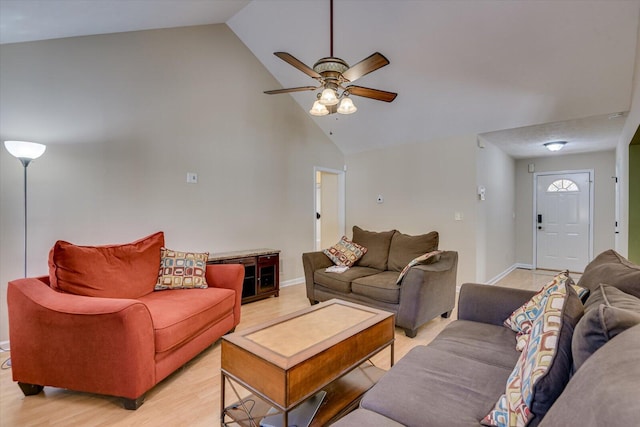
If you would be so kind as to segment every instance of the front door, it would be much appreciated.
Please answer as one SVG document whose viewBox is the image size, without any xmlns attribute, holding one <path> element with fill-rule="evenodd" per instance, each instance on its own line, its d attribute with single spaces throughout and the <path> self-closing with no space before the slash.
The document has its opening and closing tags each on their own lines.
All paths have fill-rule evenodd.
<svg viewBox="0 0 640 427">
<path fill-rule="evenodd" d="M 590 208 L 591 186 L 590 172 L 570 173 L 536 175 L 536 215 L 534 219 L 536 232 L 536 267 L 540 269 L 561 270 L 567 269 L 574 272 L 582 272 L 590 260 L 591 228 Z"/>
</svg>

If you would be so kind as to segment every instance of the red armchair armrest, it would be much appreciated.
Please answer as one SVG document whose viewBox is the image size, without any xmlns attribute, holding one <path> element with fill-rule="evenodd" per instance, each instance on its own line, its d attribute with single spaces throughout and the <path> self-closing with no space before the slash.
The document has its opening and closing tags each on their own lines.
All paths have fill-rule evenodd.
<svg viewBox="0 0 640 427">
<path fill-rule="evenodd" d="M 240 264 L 210 264 L 206 266 L 206 271 L 205 275 L 208 286 L 212 287 L 232 289 L 236 292 L 236 297 L 234 307 L 234 325 L 236 325 L 240 322 L 241 312 L 241 301 L 244 276 L 244 266 Z"/>
<path fill-rule="evenodd" d="M 46 279 L 26 278 L 9 282 L 7 294 L 13 379 L 18 382 L 42 386 L 46 385 L 135 399 L 141 396 L 155 384 L 154 351 L 154 341 L 152 320 L 145 305 L 135 300 L 87 297 L 57 292 L 46 285 Z"/>
</svg>

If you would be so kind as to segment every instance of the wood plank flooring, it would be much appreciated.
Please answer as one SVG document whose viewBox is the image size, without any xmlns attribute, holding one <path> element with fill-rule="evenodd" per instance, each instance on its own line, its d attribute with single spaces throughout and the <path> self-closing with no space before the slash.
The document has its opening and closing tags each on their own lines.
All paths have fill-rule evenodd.
<svg viewBox="0 0 640 427">
<path fill-rule="evenodd" d="M 220 343 L 217 342 L 148 392 L 144 404 L 136 411 L 123 410 L 120 399 L 48 387 L 40 395 L 25 397 L 12 379 L 10 370 L 0 370 L 0 427 L 27 426 L 209 426 L 219 426 L 220 394 Z M 237 331 L 308 306 L 304 284 L 282 288 L 279 298 L 271 298 L 244 305 L 241 322 Z M 407 338 L 401 330 L 396 328 L 395 359 L 399 360 L 414 346 L 429 343 L 457 315 L 455 311 L 450 319 L 436 318 L 418 330 L 418 335 L 412 339 Z M 537 290 L 553 276 L 554 272 L 515 270 L 500 281 L 498 285 Z M 389 351 L 384 351 L 372 360 L 378 366 L 389 369 Z M 7 359 L 10 352 L 0 353 L 0 363 Z"/>
</svg>

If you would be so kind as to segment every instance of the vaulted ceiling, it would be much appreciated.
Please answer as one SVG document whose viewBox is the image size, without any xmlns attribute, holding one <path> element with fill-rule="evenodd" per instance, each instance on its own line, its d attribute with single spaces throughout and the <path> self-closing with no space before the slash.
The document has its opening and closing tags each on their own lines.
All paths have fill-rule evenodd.
<svg viewBox="0 0 640 427">
<path fill-rule="evenodd" d="M 358 109 L 354 115 L 311 117 L 346 154 L 401 144 L 435 142 L 457 135 L 481 135 L 485 140 L 495 143 L 517 159 L 547 154 L 541 144 L 551 139 L 567 139 L 567 153 L 615 148 L 625 117 L 614 113 L 629 111 L 640 21 L 640 0 L 618 1 L 529 0 L 525 1 L 481 0 L 432 1 L 408 0 L 334 0 L 334 55 L 354 64 L 377 50 L 388 58 L 391 64 L 358 80 L 359 85 L 397 92 L 399 97 L 391 104 L 353 96 Z M 226 22 L 283 87 L 314 85 L 313 80 L 273 55 L 277 51 L 288 52 L 309 66 L 330 53 L 329 0 L 221 0 L 211 1 L 189 0 L 104 0 L 88 2 L 79 0 L 41 0 L 27 1 L 0 0 L 0 39 L 2 43 L 91 34 Z M 311 91 L 292 94 L 263 96 L 291 96 L 307 111 L 316 97 Z"/>
</svg>

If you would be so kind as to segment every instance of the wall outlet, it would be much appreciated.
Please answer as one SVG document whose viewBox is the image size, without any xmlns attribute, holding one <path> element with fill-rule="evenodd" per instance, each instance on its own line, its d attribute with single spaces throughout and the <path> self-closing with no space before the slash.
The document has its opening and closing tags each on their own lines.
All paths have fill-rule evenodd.
<svg viewBox="0 0 640 427">
<path fill-rule="evenodd" d="M 186 182 L 189 183 L 193 184 L 197 184 L 198 180 L 198 176 L 197 173 L 192 172 L 188 172 Z"/>
<path fill-rule="evenodd" d="M 382 194 L 378 195 L 376 200 L 378 204 L 382 204 L 384 202 L 384 198 Z"/>
<path fill-rule="evenodd" d="M 455 211 L 454 216 L 455 221 L 462 221 L 464 216 L 462 212 L 456 212 Z"/>
</svg>

